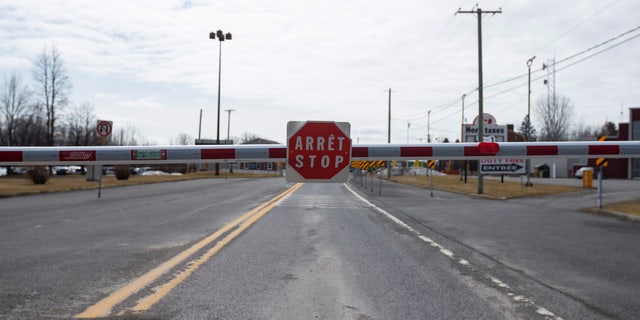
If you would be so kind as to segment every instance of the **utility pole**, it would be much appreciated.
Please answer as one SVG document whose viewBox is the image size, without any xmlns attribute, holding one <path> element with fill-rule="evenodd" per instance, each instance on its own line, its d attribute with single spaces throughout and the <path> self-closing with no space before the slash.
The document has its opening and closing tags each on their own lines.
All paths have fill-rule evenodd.
<svg viewBox="0 0 640 320">
<path fill-rule="evenodd" d="M 201 108 L 200 110 L 199 127 L 198 134 L 198 138 L 200 141 L 201 137 L 202 121 L 202 114 L 203 110 Z"/>
<path fill-rule="evenodd" d="M 531 95 L 531 66 L 536 56 L 535 55 L 527 61 L 528 73 L 528 106 L 527 119 L 525 135 L 525 139 L 528 143 L 530 139 L 531 125 L 530 117 Z M 531 165 L 530 158 L 526 158 L 526 171 L 527 181 L 525 186 L 530 187 L 533 185 L 530 181 L 530 167 Z"/>
<path fill-rule="evenodd" d="M 388 90 L 388 143 L 391 143 L 391 92 L 392 92 L 390 87 Z"/>
<path fill-rule="evenodd" d="M 228 113 L 228 118 L 227 135 L 227 144 L 230 139 L 230 118 L 231 112 L 236 111 L 235 109 L 225 109 L 227 110 L 223 110 Z"/>
<path fill-rule="evenodd" d="M 388 90 L 388 142 L 390 145 L 391 141 L 391 93 L 392 91 L 390 87 Z M 391 162 L 387 160 L 386 164 L 387 168 L 387 177 L 390 178 L 391 176 L 391 165 L 390 167 Z"/>
<path fill-rule="evenodd" d="M 464 100 L 467 94 L 463 94 L 462 97 L 462 109 L 461 130 L 461 137 L 460 141 L 463 143 L 466 142 L 465 139 L 465 129 L 464 124 L 465 120 L 464 113 Z M 465 171 L 464 174 L 466 177 L 466 160 L 462 160 L 464 161 L 461 161 L 460 174 L 460 180 L 463 180 L 463 170 Z"/>
<path fill-rule="evenodd" d="M 429 110 L 428 113 L 428 123 L 427 130 L 428 128 L 427 137 L 427 143 L 431 143 L 430 130 L 430 116 L 431 110 Z"/>
<path fill-rule="evenodd" d="M 469 11 L 458 10 L 457 13 L 466 13 L 477 14 L 478 32 L 478 46 L 479 84 L 478 88 L 479 96 L 479 113 L 478 142 L 483 142 L 484 138 L 484 124 L 483 101 L 483 82 L 482 59 L 482 13 L 494 14 L 498 13 L 502 13 L 501 9 L 496 11 L 484 11 L 480 8 Z M 478 166 L 478 186 L 477 190 L 478 194 L 483 194 L 483 178 L 482 174 L 480 170 L 480 166 Z"/>
<path fill-rule="evenodd" d="M 462 110 L 461 127 L 461 142 L 466 142 L 464 138 L 464 124 L 465 120 L 464 113 L 464 100 L 466 96 L 466 94 L 463 94 L 462 97 Z"/>
</svg>

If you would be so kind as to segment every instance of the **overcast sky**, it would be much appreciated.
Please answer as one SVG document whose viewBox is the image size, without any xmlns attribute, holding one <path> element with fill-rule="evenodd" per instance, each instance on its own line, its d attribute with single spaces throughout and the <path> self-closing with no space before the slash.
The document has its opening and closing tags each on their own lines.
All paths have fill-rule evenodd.
<svg viewBox="0 0 640 320">
<path fill-rule="evenodd" d="M 199 114 L 203 109 L 202 138 L 216 138 L 216 125 L 219 41 L 209 39 L 209 32 L 220 29 L 233 34 L 233 40 L 222 42 L 222 67 L 220 139 L 227 138 L 227 109 L 236 109 L 231 114 L 231 136 L 239 137 L 246 133 L 285 143 L 288 120 L 325 120 L 350 122 L 353 143 L 387 143 L 388 91 L 391 87 L 392 143 L 424 143 L 429 126 L 432 137 L 454 141 L 460 137 L 462 95 L 466 93 L 465 116 L 470 123 L 478 113 L 478 69 L 477 14 L 455 14 L 458 9 L 473 10 L 476 4 L 484 11 L 503 9 L 501 14 L 482 16 L 485 112 L 491 113 L 499 123 L 519 126 L 527 112 L 527 60 L 536 55 L 532 65 L 532 121 L 539 131 L 540 125 L 535 107 L 539 99 L 547 97 L 546 73 L 541 66 L 556 57 L 556 92 L 571 99 L 575 106 L 573 123 L 601 126 L 605 121 L 628 122 L 628 107 L 640 107 L 640 38 L 639 0 L 559 1 L 555 0 L 451 1 L 402 0 L 388 1 L 367 0 L 275 1 L 118 1 L 88 0 L 68 1 L 0 0 L 0 78 L 17 71 L 25 82 L 32 83 L 33 60 L 47 46 L 55 45 L 61 54 L 73 86 L 70 97 L 71 106 L 92 103 L 99 118 L 114 121 L 115 129 L 133 125 L 145 139 L 164 145 L 183 132 L 197 138 Z"/>
</svg>

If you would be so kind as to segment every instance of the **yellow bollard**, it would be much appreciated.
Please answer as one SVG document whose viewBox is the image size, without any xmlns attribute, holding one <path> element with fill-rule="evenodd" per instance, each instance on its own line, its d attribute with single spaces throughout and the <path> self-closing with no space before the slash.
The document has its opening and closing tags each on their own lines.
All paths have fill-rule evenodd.
<svg viewBox="0 0 640 320">
<path fill-rule="evenodd" d="M 582 180 L 583 188 L 592 188 L 593 172 L 592 170 L 584 170 L 582 174 Z"/>
</svg>

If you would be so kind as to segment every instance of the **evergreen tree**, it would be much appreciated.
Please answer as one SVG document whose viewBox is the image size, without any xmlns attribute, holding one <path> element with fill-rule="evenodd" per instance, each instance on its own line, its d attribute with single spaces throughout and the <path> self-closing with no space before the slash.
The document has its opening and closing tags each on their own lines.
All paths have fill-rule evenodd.
<svg viewBox="0 0 640 320">
<path fill-rule="evenodd" d="M 525 138 L 529 141 L 537 141 L 537 135 L 536 130 L 532 123 L 531 123 L 528 115 L 526 115 L 523 120 L 518 130 L 519 133 L 525 136 Z"/>
</svg>

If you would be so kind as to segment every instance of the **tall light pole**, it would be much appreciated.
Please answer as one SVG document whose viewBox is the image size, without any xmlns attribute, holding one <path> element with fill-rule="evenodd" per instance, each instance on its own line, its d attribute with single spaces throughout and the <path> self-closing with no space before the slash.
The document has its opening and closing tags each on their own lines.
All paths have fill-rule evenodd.
<svg viewBox="0 0 640 320">
<path fill-rule="evenodd" d="M 465 120 L 464 113 L 464 100 L 467 94 L 463 94 L 462 97 L 462 109 L 461 130 L 461 138 L 460 142 L 464 143 L 465 142 L 465 129 L 464 124 Z M 466 160 L 462 161 L 461 160 L 460 174 L 461 172 L 460 180 L 464 179 L 463 178 L 463 171 L 464 169 L 465 182 L 466 184 Z"/>
<path fill-rule="evenodd" d="M 222 42 L 226 40 L 232 40 L 232 35 L 229 33 L 224 34 L 222 30 L 217 30 L 215 33 L 210 31 L 209 38 L 212 39 L 219 39 L 219 62 L 218 85 L 217 110 L 217 127 L 216 144 L 219 145 L 220 139 L 219 140 L 220 130 L 220 102 L 221 80 L 221 54 Z M 215 168 L 215 175 L 218 176 L 219 174 L 219 163 L 216 163 Z"/>
<path fill-rule="evenodd" d="M 391 143 L 391 93 L 392 91 L 390 87 L 388 90 L 388 143 Z M 386 164 L 387 170 L 387 177 L 390 178 L 391 176 L 391 162 L 387 160 Z"/>
<path fill-rule="evenodd" d="M 230 116 L 232 111 L 235 111 L 235 109 L 225 109 L 224 111 L 228 113 L 228 117 L 227 134 L 227 142 L 231 141 L 230 140 Z M 229 164 L 229 173 L 233 174 L 233 162 L 232 162 L 230 163 Z"/>
<path fill-rule="evenodd" d="M 428 113 L 428 130 L 427 139 L 427 143 L 431 143 L 430 130 L 430 116 L 431 110 L 429 110 Z"/>
<path fill-rule="evenodd" d="M 530 126 L 531 128 L 530 119 L 530 112 L 531 100 L 530 102 L 531 94 L 531 87 L 530 89 L 531 81 L 531 66 L 536 56 L 534 56 L 527 61 L 528 73 L 528 107 L 526 128 L 525 135 L 525 140 L 528 142 L 530 138 Z M 525 186 L 532 186 L 532 183 L 530 181 L 530 160 L 528 157 L 526 160 L 526 171 L 527 181 Z"/>
<path fill-rule="evenodd" d="M 235 109 L 225 109 L 224 111 L 228 113 L 228 118 L 227 135 L 227 141 L 231 140 L 230 139 L 230 118 L 231 112 L 236 111 Z"/>
</svg>

